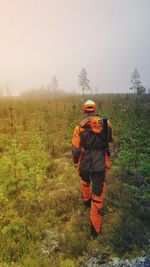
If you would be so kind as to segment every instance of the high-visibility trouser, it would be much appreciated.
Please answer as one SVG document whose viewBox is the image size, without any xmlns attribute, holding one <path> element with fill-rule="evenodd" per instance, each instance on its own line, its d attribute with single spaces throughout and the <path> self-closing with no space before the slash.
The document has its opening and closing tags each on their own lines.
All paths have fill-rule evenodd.
<svg viewBox="0 0 150 267">
<path fill-rule="evenodd" d="M 83 171 L 81 172 L 80 170 L 81 182 L 81 186 L 83 197 L 83 201 L 88 201 L 91 197 L 91 204 L 90 217 L 90 221 L 96 232 L 99 233 L 101 229 L 102 216 L 101 213 L 102 208 L 103 204 L 103 194 L 107 193 L 106 192 L 106 189 L 105 172 L 91 172 L 93 173 Z M 91 189 L 90 182 L 92 182 L 92 191 Z"/>
<path fill-rule="evenodd" d="M 91 206 L 90 215 L 90 221 L 93 227 L 97 233 L 100 233 L 101 229 L 102 218 L 102 214 L 103 200 L 102 196 L 97 196 L 94 194 L 92 194 Z"/>
<path fill-rule="evenodd" d="M 91 200 L 91 186 L 90 182 L 85 182 L 85 181 L 81 179 L 81 189 L 83 198 L 83 202 L 84 200 L 85 202 L 89 200 L 90 198 Z M 106 184 L 106 180 L 104 180 L 103 185 L 102 195 L 103 194 L 107 193 L 106 192 L 107 187 Z"/>
<path fill-rule="evenodd" d="M 85 202 L 89 201 L 89 200 L 91 197 L 91 189 L 90 182 L 87 182 L 81 179 L 81 186 L 83 201 Z"/>
</svg>

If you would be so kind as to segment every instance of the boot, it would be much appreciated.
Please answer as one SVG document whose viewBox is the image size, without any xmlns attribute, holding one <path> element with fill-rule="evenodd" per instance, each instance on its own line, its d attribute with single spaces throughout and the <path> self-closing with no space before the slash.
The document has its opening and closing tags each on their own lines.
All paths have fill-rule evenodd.
<svg viewBox="0 0 150 267">
<path fill-rule="evenodd" d="M 91 222 L 90 225 L 90 234 L 95 240 L 99 235 L 101 233 L 97 233 L 95 229 L 92 224 Z"/>
<path fill-rule="evenodd" d="M 86 208 L 90 208 L 91 206 L 91 199 L 87 200 L 89 201 L 83 201 L 83 203 Z"/>
</svg>

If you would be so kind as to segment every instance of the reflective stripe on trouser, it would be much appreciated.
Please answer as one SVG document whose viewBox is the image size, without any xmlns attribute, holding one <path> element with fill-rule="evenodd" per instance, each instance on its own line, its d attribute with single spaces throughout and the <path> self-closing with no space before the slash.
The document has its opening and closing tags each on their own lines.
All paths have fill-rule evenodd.
<svg viewBox="0 0 150 267">
<path fill-rule="evenodd" d="M 102 219 L 101 210 L 103 205 L 103 201 L 102 196 L 97 196 L 93 194 L 92 195 L 91 207 L 90 214 L 90 219 L 91 223 L 93 226 L 96 232 L 99 233 L 101 229 L 101 225 Z"/>
<path fill-rule="evenodd" d="M 81 188 L 83 197 L 83 201 L 87 202 L 90 198 L 91 196 L 91 188 L 90 183 L 86 182 L 82 180 L 81 181 Z"/>
</svg>

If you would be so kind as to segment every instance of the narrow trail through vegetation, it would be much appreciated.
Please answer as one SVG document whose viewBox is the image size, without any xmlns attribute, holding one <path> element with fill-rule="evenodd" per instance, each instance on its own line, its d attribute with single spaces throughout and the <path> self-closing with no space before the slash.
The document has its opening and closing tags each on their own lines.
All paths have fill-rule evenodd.
<svg viewBox="0 0 150 267">
<path fill-rule="evenodd" d="M 74 257 L 81 257 L 81 263 L 79 259 L 80 265 L 86 259 L 93 256 L 95 257 L 101 254 L 106 260 L 111 256 L 117 256 L 113 250 L 112 235 L 113 227 L 115 226 L 121 215 L 119 204 L 115 209 L 112 204 L 114 204 L 113 201 L 117 201 L 120 199 L 115 199 L 115 191 L 120 192 L 119 198 L 122 199 L 123 198 L 122 191 L 122 186 L 118 179 L 111 170 L 108 171 L 107 176 L 107 190 L 108 192 L 105 196 L 104 206 L 103 227 L 102 234 L 95 240 L 92 239 L 89 233 L 89 209 L 84 207 L 82 201 L 80 186 L 80 178 L 77 170 L 73 165 L 70 152 L 70 159 L 66 159 L 65 154 L 63 155 L 64 157 L 54 160 L 54 170 L 51 174 L 52 176 L 47 181 L 48 195 L 49 203 L 49 207 L 51 210 L 55 210 L 55 222 L 53 226 L 55 232 L 55 226 L 57 230 L 59 236 L 60 247 L 58 248 L 54 247 L 54 251 L 58 249 L 59 252 L 64 245 L 66 249 L 64 257 L 66 258 L 66 255 L 70 260 Z M 48 233 L 51 229 L 52 223 L 49 228 L 47 228 Z M 53 249 L 50 249 L 51 254 Z M 50 218 L 52 217 L 48 215 Z"/>
</svg>

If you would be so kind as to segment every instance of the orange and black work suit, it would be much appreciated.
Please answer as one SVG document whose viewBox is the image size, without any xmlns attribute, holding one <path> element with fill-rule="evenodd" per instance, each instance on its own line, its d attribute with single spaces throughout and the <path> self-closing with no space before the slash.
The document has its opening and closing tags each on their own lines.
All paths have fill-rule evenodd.
<svg viewBox="0 0 150 267">
<path fill-rule="evenodd" d="M 112 130 L 111 125 L 108 121 L 107 127 L 107 131 L 104 127 L 103 119 L 98 115 L 92 113 L 86 115 L 77 127 L 75 128 L 72 141 L 72 148 L 73 160 L 76 165 L 78 163 L 79 170 L 79 174 L 81 178 L 81 187 L 83 196 L 83 200 L 85 204 L 91 201 L 90 220 L 91 224 L 91 228 L 96 234 L 100 233 L 101 229 L 101 221 L 102 219 L 101 212 L 103 204 L 103 195 L 106 189 L 105 177 L 106 169 L 109 168 L 109 160 L 107 151 L 108 143 L 112 141 Z M 92 188 L 91 184 L 92 182 Z"/>
</svg>

